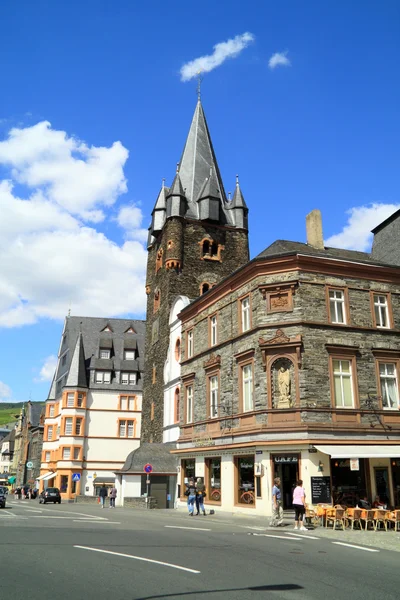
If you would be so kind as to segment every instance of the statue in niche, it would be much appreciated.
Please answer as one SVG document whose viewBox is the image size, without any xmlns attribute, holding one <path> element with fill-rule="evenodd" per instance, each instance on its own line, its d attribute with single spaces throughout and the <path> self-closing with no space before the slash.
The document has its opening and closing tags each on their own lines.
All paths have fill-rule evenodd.
<svg viewBox="0 0 400 600">
<path fill-rule="evenodd" d="M 283 365 L 279 368 L 278 375 L 278 381 L 279 393 L 278 408 L 289 408 L 291 405 L 291 399 L 290 390 L 291 386 L 290 375 L 290 370 Z"/>
<path fill-rule="evenodd" d="M 273 407 L 277 409 L 286 409 L 294 406 L 294 402 L 292 398 L 292 386 L 293 364 L 289 359 L 281 358 L 275 362 L 272 368 L 273 396 Z"/>
</svg>

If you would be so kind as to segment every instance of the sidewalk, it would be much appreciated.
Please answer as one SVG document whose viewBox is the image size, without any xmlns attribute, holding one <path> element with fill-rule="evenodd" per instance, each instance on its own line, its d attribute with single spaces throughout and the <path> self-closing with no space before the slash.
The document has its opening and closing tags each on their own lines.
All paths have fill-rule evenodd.
<svg viewBox="0 0 400 600">
<path fill-rule="evenodd" d="M 355 529 L 335 530 L 321 526 L 307 525 L 310 535 L 335 541 L 387 550 L 400 552 L 400 532 L 395 532 L 394 529 L 389 530 L 367 531 Z M 256 515 L 246 515 L 235 513 L 220 512 L 216 511 L 214 515 L 210 515 L 210 519 L 215 519 L 226 524 L 230 523 L 251 528 L 264 527 L 267 532 L 280 531 L 291 532 L 307 536 L 307 532 L 294 531 L 294 519 L 284 518 L 283 525 L 279 527 L 269 527 L 270 517 L 264 517 Z"/>
</svg>

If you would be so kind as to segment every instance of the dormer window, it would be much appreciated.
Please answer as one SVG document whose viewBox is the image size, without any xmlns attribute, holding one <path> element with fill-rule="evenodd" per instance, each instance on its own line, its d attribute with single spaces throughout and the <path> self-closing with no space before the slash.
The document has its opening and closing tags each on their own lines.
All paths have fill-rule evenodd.
<svg viewBox="0 0 400 600">
<path fill-rule="evenodd" d="M 111 372 L 109 371 L 96 371 L 95 374 L 95 383 L 106 384 L 110 384 L 111 382 Z"/>
<path fill-rule="evenodd" d="M 121 374 L 121 384 L 126 385 L 136 385 L 137 380 L 137 376 L 135 372 L 132 373 L 124 372 L 122 373 Z"/>
<path fill-rule="evenodd" d="M 135 350 L 125 350 L 124 353 L 124 360 L 135 360 Z"/>
<path fill-rule="evenodd" d="M 100 349 L 100 359 L 110 359 L 110 350 L 108 349 Z"/>
</svg>

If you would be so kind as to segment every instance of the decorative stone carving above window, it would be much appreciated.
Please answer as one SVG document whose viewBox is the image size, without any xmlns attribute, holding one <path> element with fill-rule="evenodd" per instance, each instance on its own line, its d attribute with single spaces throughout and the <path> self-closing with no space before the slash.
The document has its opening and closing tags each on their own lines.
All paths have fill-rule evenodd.
<svg viewBox="0 0 400 600">
<path fill-rule="evenodd" d="M 293 311 L 293 297 L 295 293 L 295 289 L 297 284 L 296 282 L 290 282 L 288 283 L 263 285 L 259 286 L 260 291 L 267 302 L 267 313 L 282 312 L 288 312 Z"/>
<path fill-rule="evenodd" d="M 181 261 L 177 259 L 167 259 L 165 262 L 165 266 L 166 270 L 168 270 L 175 269 L 180 270 L 181 266 Z"/>
<path fill-rule="evenodd" d="M 218 355 L 211 354 L 210 358 L 206 361 L 204 363 L 204 368 L 207 369 L 215 368 L 216 367 L 220 367 L 221 363 L 221 357 L 222 356 Z"/>
<path fill-rule="evenodd" d="M 224 246 L 209 238 L 203 238 L 199 243 L 201 251 L 201 260 L 206 260 L 217 261 L 222 262 L 221 251 L 224 250 Z"/>
</svg>

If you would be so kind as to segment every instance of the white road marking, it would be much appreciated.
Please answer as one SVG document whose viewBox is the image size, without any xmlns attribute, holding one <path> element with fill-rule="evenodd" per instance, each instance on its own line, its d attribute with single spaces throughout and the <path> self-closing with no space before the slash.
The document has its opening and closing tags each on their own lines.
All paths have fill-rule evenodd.
<svg viewBox="0 0 400 600">
<path fill-rule="evenodd" d="M 56 519 L 71 520 L 72 518 L 73 517 L 60 516 L 42 515 L 33 515 L 29 518 L 35 518 L 52 519 Z"/>
<path fill-rule="evenodd" d="M 176 526 L 172 526 L 166 525 L 163 527 L 168 528 L 181 529 L 188 530 L 192 530 L 207 531 L 211 531 L 211 529 L 202 528 L 196 527 Z"/>
<path fill-rule="evenodd" d="M 121 553 L 99 549 L 97 548 L 74 545 L 75 548 L 87 550 L 102 553 L 119 556 L 136 560 L 147 562 L 181 570 L 192 573 L 196 574 L 200 574 L 200 571 L 173 564 L 155 560 L 137 556 Z"/>
<path fill-rule="evenodd" d="M 332 544 L 334 544 L 349 547 L 365 551 L 370 552 L 380 552 L 380 550 L 360 546 L 342 542 L 332 542 Z"/>
<path fill-rule="evenodd" d="M 258 527 L 246 526 L 240 525 L 239 527 L 243 528 L 248 529 L 259 531 L 266 531 L 267 528 L 265 527 Z"/>
<path fill-rule="evenodd" d="M 2 513 L 0 514 L 6 514 L 12 517 L 16 518 L 18 516 L 12 513 L 8 510 L 6 509 L 2 509 Z"/>
<path fill-rule="evenodd" d="M 92 523 L 96 522 L 98 524 L 121 524 L 121 522 L 109 521 L 95 521 L 92 519 L 74 519 L 73 522 L 86 523 Z"/>
<path fill-rule="evenodd" d="M 41 513 L 43 512 L 42 510 L 28 509 L 27 508 L 27 512 L 37 513 Z"/>
<path fill-rule="evenodd" d="M 282 535 L 262 534 L 255 533 L 253 534 L 248 534 L 251 535 L 263 537 L 267 537 L 271 538 L 287 540 L 296 541 L 300 541 L 300 539 L 295 537 L 286 537 Z"/>
<path fill-rule="evenodd" d="M 295 533 L 288 532 L 284 532 L 288 535 L 289 535 L 303 539 L 314 539 L 312 540 L 321 539 L 318 537 L 312 536 L 307 534 L 303 534 L 303 535 Z"/>
</svg>

